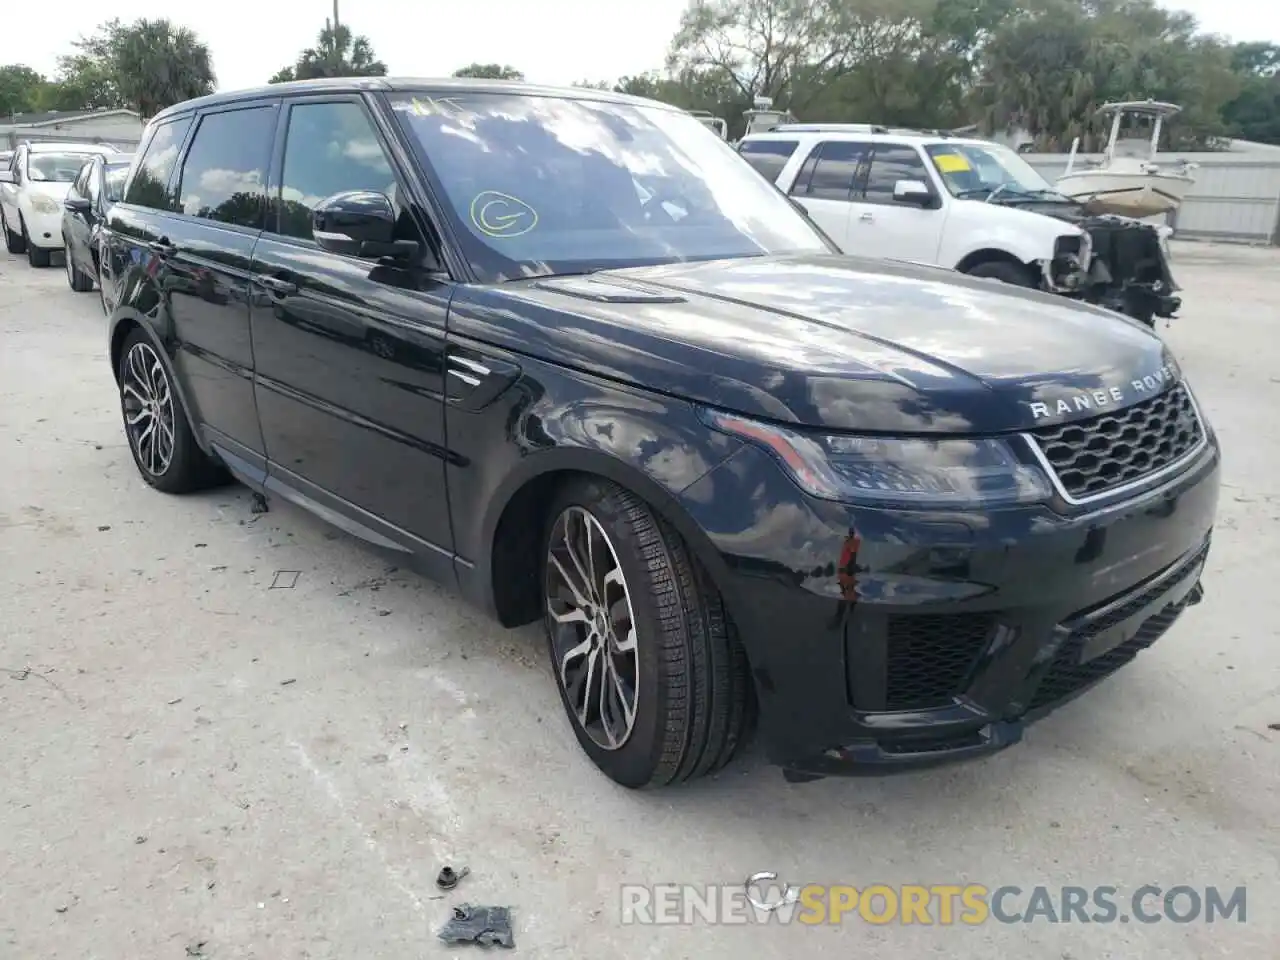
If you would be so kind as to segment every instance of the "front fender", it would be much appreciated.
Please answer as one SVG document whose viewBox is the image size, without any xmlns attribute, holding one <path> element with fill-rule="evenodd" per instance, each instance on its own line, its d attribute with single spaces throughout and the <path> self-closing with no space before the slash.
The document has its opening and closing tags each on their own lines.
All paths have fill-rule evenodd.
<svg viewBox="0 0 1280 960">
<path fill-rule="evenodd" d="M 520 380 L 486 408 L 472 413 L 452 406 L 447 410 L 448 486 L 456 556 L 470 571 L 479 603 L 493 610 L 494 545 L 505 517 L 532 535 L 546 520 L 546 501 L 554 484 L 571 474 L 591 474 L 613 481 L 647 502 L 682 535 L 708 567 L 716 563 L 711 544 L 681 508 L 678 495 L 742 446 L 739 440 L 710 430 L 698 420 L 692 404 L 476 343 L 468 351 L 520 365 Z"/>
</svg>

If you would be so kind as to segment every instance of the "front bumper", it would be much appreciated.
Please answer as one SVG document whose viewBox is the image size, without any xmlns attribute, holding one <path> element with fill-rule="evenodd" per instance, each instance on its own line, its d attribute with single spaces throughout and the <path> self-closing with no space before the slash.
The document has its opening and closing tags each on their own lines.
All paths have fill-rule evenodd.
<svg viewBox="0 0 1280 960">
<path fill-rule="evenodd" d="M 53 212 L 39 212 L 23 210 L 23 218 L 27 228 L 28 241 L 43 250 L 58 250 L 63 248 L 64 244 L 62 230 L 62 211 L 59 209 Z"/>
<path fill-rule="evenodd" d="M 1156 489 L 1106 507 L 1074 508 L 1065 503 L 980 513 L 927 513 L 863 509 L 808 498 L 784 475 L 767 452 L 747 445 L 684 493 L 683 504 L 711 537 L 721 589 L 750 659 L 760 709 L 760 730 L 769 757 L 792 777 L 892 772 L 989 754 L 1018 741 L 1025 726 L 1109 675 L 1163 635 L 1185 608 L 1197 601 L 1218 497 L 1218 449 L 1211 442 L 1188 468 Z"/>
</svg>

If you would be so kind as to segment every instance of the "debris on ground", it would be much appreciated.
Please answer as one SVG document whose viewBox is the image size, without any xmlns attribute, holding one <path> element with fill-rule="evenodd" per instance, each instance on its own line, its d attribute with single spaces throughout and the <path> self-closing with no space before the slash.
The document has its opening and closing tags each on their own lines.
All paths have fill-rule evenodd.
<svg viewBox="0 0 1280 960">
<path fill-rule="evenodd" d="M 166 705 L 175 705 L 181 702 L 183 698 L 178 697 L 168 700 Z"/>
<path fill-rule="evenodd" d="M 109 531 L 111 529 L 110 525 L 99 525 L 97 528 L 98 531 L 101 532 Z"/>
<path fill-rule="evenodd" d="M 266 499 L 262 494 L 254 492 L 252 496 L 250 509 L 251 513 L 257 515 L 269 512 L 269 507 Z"/>
<path fill-rule="evenodd" d="M 199 941 L 186 946 L 186 955 L 190 957 L 202 957 L 206 956 L 203 951 L 208 941 Z"/>
<path fill-rule="evenodd" d="M 147 843 L 147 836 L 140 835 L 135 838 L 135 844 L 139 845 Z"/>
<path fill-rule="evenodd" d="M 300 576 L 300 571 L 286 570 L 278 570 L 275 573 L 269 589 L 293 589 L 296 585 Z"/>
<path fill-rule="evenodd" d="M 281 686 L 289 685 L 296 682 L 296 678 L 289 678 L 281 681 Z"/>
<path fill-rule="evenodd" d="M 449 944 L 474 943 L 484 946 L 497 945 L 507 948 L 515 948 L 514 937 L 511 925 L 510 907 L 462 904 L 453 908 L 453 916 L 438 933 L 439 939 Z"/>
<path fill-rule="evenodd" d="M 451 889 L 456 886 L 459 881 L 470 873 L 469 867 L 462 867 L 456 870 L 451 865 L 445 865 L 440 870 L 437 877 L 437 886 L 442 889 L 447 890 Z"/>
<path fill-rule="evenodd" d="M 1280 722 L 1274 722 L 1268 724 L 1268 729 L 1275 731 L 1280 731 Z"/>
<path fill-rule="evenodd" d="M 67 912 L 69 908 L 67 904 L 63 904 L 55 908 L 55 913 L 63 914 Z"/>
</svg>

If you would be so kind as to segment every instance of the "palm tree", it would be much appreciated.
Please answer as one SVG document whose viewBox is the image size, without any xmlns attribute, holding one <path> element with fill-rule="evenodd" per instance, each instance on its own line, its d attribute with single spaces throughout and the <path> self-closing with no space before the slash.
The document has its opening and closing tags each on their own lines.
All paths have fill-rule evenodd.
<svg viewBox="0 0 1280 960">
<path fill-rule="evenodd" d="M 122 99 L 138 111 L 144 121 L 170 105 L 213 92 L 215 79 L 209 50 L 190 29 L 174 26 L 166 19 L 149 20 L 141 19 L 127 26 L 116 25 L 108 35 L 108 49 L 114 82 Z"/>
<path fill-rule="evenodd" d="M 328 77 L 383 76 L 388 72 L 385 63 L 377 60 L 369 40 L 364 36 L 354 36 L 349 28 L 340 24 L 335 27 L 330 19 L 326 19 L 325 26 L 319 33 L 316 46 L 302 51 L 295 65 L 278 71 L 271 79 L 271 83 Z"/>
</svg>

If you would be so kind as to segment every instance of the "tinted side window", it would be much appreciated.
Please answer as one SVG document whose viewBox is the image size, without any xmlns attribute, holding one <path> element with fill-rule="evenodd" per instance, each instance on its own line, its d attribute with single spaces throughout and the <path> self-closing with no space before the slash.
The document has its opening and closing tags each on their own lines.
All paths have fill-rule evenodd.
<svg viewBox="0 0 1280 960">
<path fill-rule="evenodd" d="M 86 185 L 88 198 L 96 205 L 101 194 L 99 173 L 96 165 L 90 164 L 87 168 L 87 181 Z"/>
<path fill-rule="evenodd" d="M 848 201 L 851 197 L 859 168 L 867 152 L 866 144 L 840 141 L 828 141 L 820 145 L 810 179 L 804 189 L 796 189 L 796 195 L 816 199 Z"/>
<path fill-rule="evenodd" d="M 916 180 L 931 183 L 923 161 L 915 147 L 905 146 L 884 145 L 876 147 L 872 160 L 865 190 L 865 198 L 867 202 L 888 203 L 893 202 L 894 186 L 900 180 Z"/>
<path fill-rule="evenodd" d="M 295 104 L 290 110 L 279 201 L 279 234 L 312 240 L 312 210 L 320 201 L 340 192 L 364 190 L 387 194 L 395 203 L 396 183 L 395 176 L 370 120 L 359 103 L 349 102 Z"/>
<path fill-rule="evenodd" d="M 772 182 L 776 180 L 798 145 L 798 141 L 752 141 L 741 144 L 739 151 L 749 164 Z"/>
<path fill-rule="evenodd" d="M 88 196 L 89 186 L 93 164 L 91 161 L 84 164 L 77 176 L 70 189 L 68 194 L 84 198 Z"/>
<path fill-rule="evenodd" d="M 257 229 L 262 227 L 264 213 L 266 172 L 272 146 L 276 115 L 274 107 L 264 106 L 211 114 L 202 117 L 184 161 L 178 191 L 180 212 L 190 216 Z"/>
<path fill-rule="evenodd" d="M 176 208 L 174 199 L 166 189 L 178 157 L 178 153 L 192 121 L 189 116 L 160 125 L 155 131 L 129 185 L 125 200 L 129 203 L 160 210 L 172 210 Z"/>
</svg>

